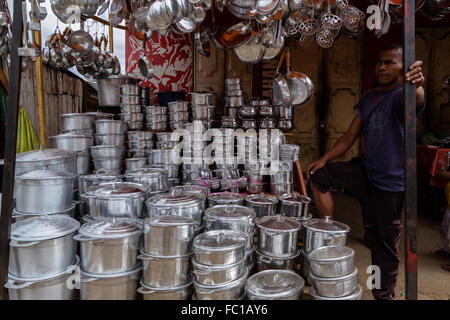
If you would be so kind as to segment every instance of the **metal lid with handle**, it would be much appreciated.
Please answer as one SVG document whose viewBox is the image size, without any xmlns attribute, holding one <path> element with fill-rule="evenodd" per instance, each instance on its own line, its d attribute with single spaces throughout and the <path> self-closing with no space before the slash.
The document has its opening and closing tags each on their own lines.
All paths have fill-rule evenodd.
<svg viewBox="0 0 450 320">
<path fill-rule="evenodd" d="M 307 229 L 315 231 L 319 231 L 333 233 L 347 233 L 350 231 L 350 227 L 347 225 L 343 223 L 335 221 L 330 219 L 329 216 L 326 216 L 325 219 L 313 219 L 303 222 L 303 226 Z"/>
<path fill-rule="evenodd" d="M 293 219 L 285 216 L 279 215 L 273 216 L 265 216 L 258 219 L 256 223 L 258 227 L 272 231 L 283 232 L 288 232 L 298 230 L 300 229 L 301 225 L 300 223 Z"/>
<path fill-rule="evenodd" d="M 256 214 L 255 210 L 244 206 L 236 205 L 218 205 L 212 207 L 205 210 L 205 219 L 224 220 L 231 222 L 236 221 L 249 221 L 253 222 L 255 218 Z"/>
<path fill-rule="evenodd" d="M 195 237 L 193 242 L 194 252 L 199 250 L 218 251 L 236 249 L 244 247 L 247 241 L 246 235 L 240 232 L 227 230 L 216 230 L 203 233 Z"/>
<path fill-rule="evenodd" d="M 118 181 L 115 181 L 111 183 L 104 183 L 88 187 L 86 191 L 86 196 L 113 198 L 126 198 L 130 197 L 143 195 L 147 192 L 147 188 L 143 185 L 135 183 L 122 182 Z"/>
<path fill-rule="evenodd" d="M 248 296 L 253 296 L 260 299 L 266 299 L 270 300 L 274 299 L 278 299 L 291 296 L 299 293 L 303 290 L 305 283 L 303 278 L 293 271 L 287 270 L 267 270 L 255 274 L 247 280 L 245 288 Z"/>
</svg>

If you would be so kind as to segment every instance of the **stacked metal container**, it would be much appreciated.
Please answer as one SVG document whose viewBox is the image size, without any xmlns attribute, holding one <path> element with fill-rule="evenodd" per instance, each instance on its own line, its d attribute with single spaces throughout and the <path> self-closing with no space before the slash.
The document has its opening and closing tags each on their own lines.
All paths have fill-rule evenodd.
<svg viewBox="0 0 450 320">
<path fill-rule="evenodd" d="M 286 132 L 290 131 L 294 129 L 293 116 L 293 106 L 291 105 L 278 105 L 274 106 L 275 110 L 275 114 L 278 119 L 277 120 L 277 128 L 284 132 Z"/>
<path fill-rule="evenodd" d="M 128 84 L 124 84 L 120 86 L 121 98 L 121 112 L 120 117 L 122 121 L 125 121 L 130 131 L 141 130 L 143 129 L 144 121 L 144 115 L 142 111 L 142 107 L 141 88 L 137 85 Z"/>
<path fill-rule="evenodd" d="M 230 78 L 225 80 L 224 105 L 224 115 L 222 118 L 222 128 L 239 128 L 238 114 L 239 108 L 244 105 L 244 95 L 242 89 L 241 82 L 239 78 Z"/>
<path fill-rule="evenodd" d="M 240 127 L 246 130 L 252 129 L 256 130 L 258 127 L 258 118 L 260 105 L 261 103 L 259 99 L 251 99 L 247 104 L 243 105 L 239 108 L 239 117 L 241 121 Z"/>
<path fill-rule="evenodd" d="M 258 230 L 258 243 L 256 251 L 256 267 L 258 272 L 266 270 L 281 269 L 285 270 L 298 271 L 297 266 L 300 251 L 298 247 L 298 233 L 300 229 L 300 223 L 291 218 L 279 215 L 272 216 L 268 215 L 257 219 L 256 223 Z"/>
<path fill-rule="evenodd" d="M 195 295 L 194 299 L 201 300 L 237 300 L 243 298 L 245 281 L 249 273 L 246 267 L 245 248 L 247 240 L 246 235 L 240 232 L 228 230 L 215 230 L 205 232 L 195 237 L 193 245 L 194 257 L 192 260 L 193 268 Z"/>
<path fill-rule="evenodd" d="M 147 157 L 149 152 L 153 149 L 153 133 L 146 131 L 127 131 L 127 145 L 128 147 L 127 152 L 127 156 L 128 156 L 125 160 L 126 170 L 133 170 L 145 168 L 147 165 L 148 161 Z"/>
<path fill-rule="evenodd" d="M 294 162 L 298 160 L 299 160 L 300 147 L 299 145 L 289 144 L 284 144 L 280 145 L 280 161 L 289 161 Z"/>
<path fill-rule="evenodd" d="M 122 170 L 122 161 L 125 157 L 125 145 L 127 126 L 126 122 L 119 120 L 100 119 L 95 121 L 96 134 L 95 135 L 95 146 L 91 148 L 94 165 L 94 170 L 104 169 L 109 173 L 116 174 L 120 174 Z"/>
<path fill-rule="evenodd" d="M 144 247 L 139 257 L 143 262 L 143 277 L 141 281 L 141 287 L 137 290 L 143 295 L 145 300 L 190 300 L 192 293 L 192 275 L 191 273 L 192 243 L 195 233 L 196 221 L 185 217 L 169 215 L 162 216 L 153 216 L 144 220 Z"/>
<path fill-rule="evenodd" d="M 276 113 L 275 108 L 271 103 L 271 101 L 267 99 L 261 99 L 257 102 L 259 105 L 259 121 L 258 125 L 259 129 L 273 129 L 277 128 L 277 117 Z"/>
<path fill-rule="evenodd" d="M 231 230 L 243 233 L 246 238 L 245 250 L 246 266 L 250 273 L 254 265 L 254 242 L 255 220 L 256 213 L 253 209 L 239 205 L 231 204 L 225 204 L 223 205 L 217 205 L 206 209 L 204 215 L 205 229 L 206 231 L 219 230 Z"/>
<path fill-rule="evenodd" d="M 290 161 L 279 161 L 278 164 L 278 168 L 273 168 L 273 171 L 270 177 L 271 187 L 271 192 L 278 195 L 288 193 L 293 193 L 293 163 Z M 274 165 L 272 162 L 272 166 Z"/>
<path fill-rule="evenodd" d="M 215 107 L 212 100 L 214 94 L 207 92 L 190 92 L 190 101 L 192 120 L 195 121 L 201 121 L 205 130 L 206 130 L 212 127 L 212 123 L 215 117 Z"/>
<path fill-rule="evenodd" d="M 155 134 L 157 139 L 156 144 L 156 149 L 155 149 L 148 153 L 150 167 L 157 168 L 161 168 L 167 170 L 168 174 L 168 187 L 171 187 L 175 185 L 179 185 L 180 181 L 179 176 L 179 168 L 180 166 L 177 162 L 175 158 L 178 153 L 176 147 L 180 142 L 172 139 L 172 137 L 176 137 L 170 132 L 159 132 Z"/>
<path fill-rule="evenodd" d="M 245 285 L 246 295 L 249 300 L 300 300 L 302 296 L 305 284 L 304 279 L 296 273 L 290 270 L 267 270 L 256 273 L 247 280 Z"/>
<path fill-rule="evenodd" d="M 170 130 L 174 130 L 183 129 L 185 124 L 189 122 L 189 103 L 190 102 L 178 100 L 180 101 L 169 102 L 168 104 L 169 116 L 170 125 L 169 126 Z"/>
<path fill-rule="evenodd" d="M 168 108 L 164 106 L 158 105 L 151 105 L 145 107 L 146 117 L 146 128 L 151 131 L 158 132 L 166 131 L 168 127 Z"/>
</svg>

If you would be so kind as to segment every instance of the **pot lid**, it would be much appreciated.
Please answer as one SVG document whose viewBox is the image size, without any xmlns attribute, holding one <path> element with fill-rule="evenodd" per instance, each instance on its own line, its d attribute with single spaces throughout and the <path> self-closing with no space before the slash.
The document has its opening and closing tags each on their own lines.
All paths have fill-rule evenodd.
<svg viewBox="0 0 450 320">
<path fill-rule="evenodd" d="M 105 183 L 98 185 L 91 186 L 87 188 L 86 193 L 88 195 L 98 196 L 113 197 L 130 197 L 138 195 L 146 194 L 146 189 L 144 185 L 134 183 L 122 182 L 114 182 L 112 183 Z"/>
<path fill-rule="evenodd" d="M 280 215 L 276 215 L 274 216 L 265 216 L 258 219 L 256 223 L 258 227 L 267 229 L 271 230 L 282 231 L 292 231 L 299 230 L 301 225 L 300 223 L 293 219 L 285 216 Z"/>
<path fill-rule="evenodd" d="M 151 218 L 148 218 L 144 220 L 145 223 L 151 226 L 171 227 L 175 226 L 190 225 L 195 225 L 198 223 L 197 222 L 191 219 L 185 217 L 177 216 L 172 216 L 168 215 L 170 216 L 155 216 Z"/>
<path fill-rule="evenodd" d="M 240 232 L 228 230 L 215 230 L 211 231 L 205 232 L 195 237 L 193 245 L 194 247 L 194 251 L 201 249 L 204 250 L 219 251 L 223 250 L 236 249 L 245 247 L 247 240 L 246 235 Z"/>
<path fill-rule="evenodd" d="M 267 270 L 255 274 L 248 279 L 246 283 L 246 292 L 249 294 L 254 295 L 262 299 L 276 299 L 297 294 L 303 290 L 305 283 L 304 279 L 294 272 L 289 270 Z"/>
<path fill-rule="evenodd" d="M 347 233 L 350 231 L 350 227 L 347 225 L 343 223 L 332 220 L 327 216 L 326 215 L 325 219 L 312 219 L 304 222 L 303 224 L 305 228 L 315 231 L 321 231 L 333 233 Z"/>
<path fill-rule="evenodd" d="M 38 179 L 36 180 L 57 179 L 73 179 L 77 176 L 71 172 L 63 171 L 44 169 L 46 168 L 43 169 L 31 170 L 17 176 L 16 175 L 16 179 L 25 180 L 33 180 Z"/>
<path fill-rule="evenodd" d="M 148 204 L 152 206 L 174 206 L 178 207 L 183 206 L 195 204 L 196 206 L 200 200 L 197 196 L 193 195 L 181 194 L 177 194 L 173 193 L 167 193 L 159 194 L 153 197 L 148 199 Z"/>
<path fill-rule="evenodd" d="M 114 115 L 110 113 L 106 113 L 98 111 L 96 112 L 85 112 L 84 114 L 90 115 L 94 115 L 96 117 L 111 117 L 111 119 Z"/>
<path fill-rule="evenodd" d="M 119 174 L 112 174 L 108 173 L 105 169 L 100 169 L 95 172 L 97 173 L 90 174 L 80 175 L 79 174 L 78 179 L 95 181 L 99 180 L 100 181 L 113 181 L 117 179 L 121 181 L 121 180 L 123 176 Z"/>
<path fill-rule="evenodd" d="M 290 193 L 288 194 L 284 194 L 279 196 L 280 201 L 283 202 L 288 202 L 294 203 L 292 202 L 299 203 L 311 203 L 311 198 L 297 194 L 298 193 Z"/>
<path fill-rule="evenodd" d="M 158 168 L 142 168 L 144 169 L 128 170 L 126 171 L 125 176 L 144 176 L 142 175 L 149 176 L 153 176 L 155 177 L 163 175 L 163 174 L 168 172 L 167 171 L 166 169 Z"/>
<path fill-rule="evenodd" d="M 224 192 L 219 192 L 215 193 L 211 193 L 208 195 L 208 199 L 214 200 L 219 202 L 223 201 L 232 202 L 237 202 L 242 201 L 244 197 L 243 195 L 238 193 Z"/>
<path fill-rule="evenodd" d="M 217 220 L 225 220 L 230 222 L 233 221 L 240 221 L 244 220 L 245 221 L 252 220 L 255 218 L 256 214 L 255 210 L 251 208 L 243 206 L 237 205 L 218 205 L 209 208 L 205 210 L 205 218 L 209 218 Z"/>
<path fill-rule="evenodd" d="M 260 193 L 260 194 L 247 195 L 245 198 L 246 201 L 249 202 L 257 204 L 263 204 L 261 205 L 268 204 L 274 204 L 278 203 L 278 199 L 277 198 L 272 196 L 266 195 L 264 193 Z"/>
<path fill-rule="evenodd" d="M 81 224 L 76 220 L 65 215 L 53 215 L 49 216 L 45 215 L 35 217 L 31 217 L 26 219 L 22 219 L 11 225 L 11 240 L 20 241 L 38 241 L 62 237 L 78 230 Z"/>
<path fill-rule="evenodd" d="M 175 186 L 170 190 L 173 191 L 178 192 L 182 194 L 186 194 L 189 195 L 194 194 L 198 194 L 202 195 L 206 197 L 207 196 L 209 192 L 209 188 L 203 186 L 195 185 L 191 184 L 193 185 L 185 185 Z"/>
<path fill-rule="evenodd" d="M 60 117 L 94 117 L 94 115 L 85 113 L 67 113 L 63 114 L 60 114 Z"/>
<path fill-rule="evenodd" d="M 93 136 L 91 135 L 78 133 L 72 132 L 67 133 L 59 134 L 54 136 L 48 137 L 51 139 L 56 139 L 73 138 L 88 138 L 93 139 Z"/>
<path fill-rule="evenodd" d="M 66 150 L 53 148 L 45 149 L 41 146 L 41 150 L 35 150 L 21 153 L 17 154 L 16 159 L 16 163 L 29 162 L 36 162 L 53 160 L 67 158 L 76 156 L 75 152 L 68 151 Z"/>
<path fill-rule="evenodd" d="M 92 238 L 119 238 L 131 236 L 142 232 L 142 225 L 139 223 L 131 219 L 103 219 L 89 222 L 81 226 L 79 233 L 84 236 Z"/>
</svg>

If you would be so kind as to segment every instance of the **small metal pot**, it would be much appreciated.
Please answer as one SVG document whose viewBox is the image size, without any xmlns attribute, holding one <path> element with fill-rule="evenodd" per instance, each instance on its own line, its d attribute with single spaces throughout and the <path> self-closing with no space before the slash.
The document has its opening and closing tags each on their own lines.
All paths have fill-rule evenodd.
<svg viewBox="0 0 450 320">
<path fill-rule="evenodd" d="M 258 115 L 258 110 L 259 112 L 258 106 L 246 105 L 244 106 L 242 106 L 239 110 L 239 115 L 243 118 L 255 119 Z"/>
<path fill-rule="evenodd" d="M 192 259 L 193 269 L 193 274 L 195 279 L 199 284 L 208 285 L 223 285 L 229 283 L 238 279 L 245 273 L 246 269 L 246 260 L 245 258 L 240 261 L 226 266 L 218 265 L 209 266 L 198 263 L 195 259 Z"/>
<path fill-rule="evenodd" d="M 62 119 L 62 126 L 63 130 L 67 131 L 80 130 L 91 130 L 95 128 L 95 116 L 93 115 L 82 113 L 70 113 L 66 114 L 59 114 Z"/>
<path fill-rule="evenodd" d="M 174 155 L 175 154 L 173 150 L 161 150 L 155 149 L 150 152 L 149 161 L 150 164 L 171 164 L 173 159 L 172 159 Z"/>
<path fill-rule="evenodd" d="M 229 230 L 215 230 L 203 233 L 194 238 L 193 247 L 195 258 L 197 262 L 207 266 L 218 265 L 230 265 L 242 260 L 245 258 L 245 245 L 247 241 L 247 237 L 243 233 Z"/>
<path fill-rule="evenodd" d="M 120 105 L 120 86 L 124 83 L 126 79 L 121 76 L 111 76 L 107 78 L 97 79 L 98 89 L 99 106 L 116 106 Z"/>
<path fill-rule="evenodd" d="M 144 119 L 144 114 L 142 113 L 138 113 L 134 112 L 136 113 L 121 113 L 120 115 L 120 119 L 128 123 L 129 122 L 142 122 Z"/>
<path fill-rule="evenodd" d="M 158 105 L 154 105 L 150 106 L 146 106 L 145 108 L 145 112 L 147 116 L 147 117 L 160 116 L 167 116 L 167 111 L 168 111 L 167 107 Z"/>
<path fill-rule="evenodd" d="M 162 165 L 152 164 L 150 168 L 160 168 L 166 170 L 167 172 L 168 179 L 173 179 L 178 178 L 179 169 L 179 165 L 175 164 L 170 164 L 166 165 L 164 164 Z"/>
<path fill-rule="evenodd" d="M 193 289 L 192 282 L 182 286 L 172 287 L 166 288 L 168 287 L 150 287 L 145 285 L 141 279 L 140 283 L 141 287 L 136 291 L 143 295 L 143 300 L 191 300 Z"/>
<path fill-rule="evenodd" d="M 355 251 L 351 248 L 343 246 L 328 246 L 324 247 L 318 248 L 309 253 L 308 257 L 310 264 L 312 274 L 318 277 L 325 278 L 342 277 L 354 271 L 355 257 Z"/>
<path fill-rule="evenodd" d="M 190 102 L 178 100 L 180 101 L 169 102 L 168 105 L 169 112 L 173 113 L 182 112 L 188 112 L 189 110 L 189 103 Z"/>
<path fill-rule="evenodd" d="M 288 270 L 297 271 L 297 265 L 299 258 L 300 250 L 294 255 L 290 257 L 284 258 L 273 257 L 266 255 L 262 253 L 255 249 L 256 253 L 256 261 L 257 273 L 266 270 Z"/>
<path fill-rule="evenodd" d="M 209 92 L 189 92 L 190 100 L 191 104 L 196 105 L 212 105 L 212 102 L 213 94 Z"/>
<path fill-rule="evenodd" d="M 314 300 L 361 300 L 363 294 L 363 290 L 362 286 L 358 284 L 357 288 L 354 292 L 349 295 L 341 297 L 326 297 L 318 295 L 315 290 L 314 287 L 311 287 L 309 292 L 311 296 Z"/>
<path fill-rule="evenodd" d="M 72 133 L 65 133 L 67 134 L 62 134 L 50 137 L 49 138 L 53 143 L 56 148 L 71 151 L 84 151 L 89 149 L 93 145 L 94 141 L 93 136 L 84 135 Z"/>
<path fill-rule="evenodd" d="M 77 156 L 75 152 L 65 150 L 49 148 L 50 149 L 44 149 L 42 145 L 40 149 L 17 154 L 16 159 L 15 175 L 17 176 L 25 172 L 42 169 L 71 172 L 71 173 L 76 174 L 77 170 L 76 160 Z"/>
<path fill-rule="evenodd" d="M 228 283 L 224 285 L 213 285 L 215 286 L 207 285 L 203 285 L 194 280 L 193 283 L 195 290 L 195 295 L 197 300 L 236 300 L 240 298 L 244 293 L 245 295 L 244 288 L 248 275 L 248 270 L 246 270 L 244 274 L 239 278 L 234 281 Z"/>
<path fill-rule="evenodd" d="M 137 130 L 142 130 L 144 126 L 144 121 L 142 120 L 138 121 L 128 121 L 126 122 L 128 130 L 132 131 Z"/>
<path fill-rule="evenodd" d="M 148 131 L 127 131 L 127 137 L 128 141 L 135 141 L 148 140 L 152 140 L 153 136 L 153 133 Z"/>
<path fill-rule="evenodd" d="M 180 112 L 172 113 L 171 111 L 169 114 L 169 118 L 171 122 L 189 121 L 189 113 L 187 112 L 182 111 Z"/>
<path fill-rule="evenodd" d="M 162 131 L 166 131 L 167 129 L 167 122 L 165 121 L 163 122 L 157 122 L 147 123 L 146 125 L 148 130 L 151 130 L 157 132 Z"/>
<path fill-rule="evenodd" d="M 146 119 L 147 123 L 151 124 L 155 123 L 159 123 L 163 122 L 167 123 L 168 119 L 168 115 L 166 114 L 157 115 L 151 114 L 153 115 L 146 115 Z"/>
<path fill-rule="evenodd" d="M 279 215 L 274 216 L 267 216 L 257 219 L 258 235 L 258 247 L 259 251 L 269 256 L 285 258 L 295 255 L 298 249 L 298 232 L 300 228 L 300 223 L 299 223 L 293 219 Z"/>
<path fill-rule="evenodd" d="M 304 288 L 305 282 L 298 274 L 290 270 L 268 270 L 259 272 L 251 276 L 247 281 L 245 287 L 246 295 L 249 300 L 300 300 Z"/>
<path fill-rule="evenodd" d="M 146 169 L 141 169 L 129 171 L 125 172 L 124 176 L 124 180 L 128 182 L 140 183 L 146 186 L 152 192 L 168 190 L 167 180 L 168 182 L 168 174 L 167 170 L 159 168 L 144 168 Z"/>
<path fill-rule="evenodd" d="M 99 274 L 90 274 L 81 270 L 80 285 L 80 296 L 81 300 L 136 300 L 137 296 L 137 289 L 139 285 L 140 275 L 143 268 L 137 268 L 137 269 L 122 273 L 105 275 Z"/>
<path fill-rule="evenodd" d="M 285 194 L 289 194 L 293 192 L 293 185 L 292 183 L 274 184 L 271 183 L 271 193 L 274 194 L 280 195 Z"/>
<path fill-rule="evenodd" d="M 336 297 L 343 297 L 348 296 L 355 292 L 358 288 L 357 269 L 355 268 L 353 272 L 347 275 L 341 277 L 327 278 L 318 277 L 311 273 L 310 275 L 315 293 L 320 296 L 333 298 Z"/>
<path fill-rule="evenodd" d="M 77 175 L 81 175 L 86 174 L 91 171 L 91 158 L 90 153 L 88 148 L 86 151 L 81 151 L 77 152 Z"/>
<path fill-rule="evenodd" d="M 120 97 L 120 101 L 121 105 L 128 104 L 134 104 L 134 105 L 142 103 L 141 102 L 141 97 L 137 95 L 121 95 Z"/>
<path fill-rule="evenodd" d="M 255 211 L 251 208 L 246 207 L 237 205 L 218 205 L 208 208 L 205 212 L 204 218 L 205 224 L 205 228 L 208 230 L 235 230 L 247 234 L 253 233 L 254 229 L 255 221 Z"/>
<path fill-rule="evenodd" d="M 121 95 L 127 95 L 140 96 L 141 94 L 141 87 L 137 85 L 128 84 L 124 84 L 120 86 L 120 91 Z"/>
<path fill-rule="evenodd" d="M 193 119 L 204 120 L 214 119 L 215 115 L 215 106 L 208 105 L 206 106 L 192 105 L 192 115 Z"/>
<path fill-rule="evenodd" d="M 245 205 L 250 208 L 254 209 L 257 218 L 265 216 L 271 216 L 276 214 L 277 212 L 278 198 L 266 195 L 263 193 L 259 194 L 247 195 L 245 198 Z"/>
<path fill-rule="evenodd" d="M 100 160 L 104 158 L 120 158 L 124 156 L 124 151 L 125 151 L 124 147 L 120 146 L 112 145 L 98 145 L 96 146 L 92 146 L 90 150 L 91 150 L 92 158 L 95 160 Z"/>
<path fill-rule="evenodd" d="M 147 163 L 147 158 L 145 157 L 135 157 L 133 158 L 129 158 L 125 159 L 126 166 L 126 170 L 135 170 L 145 168 L 145 167 Z"/>
<path fill-rule="evenodd" d="M 96 134 L 95 137 L 95 144 L 98 145 L 105 145 L 124 146 L 125 144 L 125 139 L 126 135 L 124 134 Z"/>
<path fill-rule="evenodd" d="M 345 246 L 346 242 L 347 235 L 350 231 L 350 227 L 345 224 L 331 220 L 326 215 L 325 219 L 313 219 L 306 221 L 302 224 L 304 228 L 304 249 L 307 254 L 320 247 L 327 246 L 336 245 L 340 245 Z"/>
<path fill-rule="evenodd" d="M 146 202 L 147 210 L 149 217 L 173 215 L 175 216 L 188 218 L 194 220 L 199 226 L 202 222 L 203 208 L 203 198 L 193 195 L 174 194 L 173 190 L 171 194 L 161 194 L 147 199 Z"/>
<path fill-rule="evenodd" d="M 143 261 L 143 284 L 152 287 L 172 287 L 185 285 L 192 282 L 191 267 L 190 261 L 192 254 L 181 256 L 164 257 L 162 256 L 153 256 L 142 253 L 137 258 Z"/>
<path fill-rule="evenodd" d="M 97 135 L 100 134 L 120 134 L 124 135 L 127 130 L 126 122 L 118 120 L 100 119 L 102 120 L 96 120 L 95 123 L 95 127 Z"/>
<path fill-rule="evenodd" d="M 174 216 L 156 216 L 144 220 L 144 253 L 156 256 L 181 256 L 189 254 L 192 252 L 192 244 L 195 232 L 196 221 L 187 218 Z"/>
<path fill-rule="evenodd" d="M 120 181 L 121 183 L 122 176 L 120 175 L 116 175 L 108 174 L 106 170 L 105 169 L 101 169 L 96 171 L 96 173 L 92 174 L 80 175 L 77 177 L 78 183 L 78 194 L 79 196 L 85 192 L 87 188 L 93 185 L 97 185 L 101 183 Z"/>
<path fill-rule="evenodd" d="M 279 195 L 280 205 L 280 214 L 296 218 L 301 218 L 309 216 L 309 207 L 312 200 L 308 197 L 302 196 L 295 193 L 287 194 Z"/>
<path fill-rule="evenodd" d="M 94 160 L 94 166 L 95 170 L 103 169 L 108 170 L 121 169 L 122 167 L 122 158 L 116 158 L 113 157 L 109 158 L 105 158 L 98 160 Z"/>
<path fill-rule="evenodd" d="M 138 104 L 124 104 L 120 106 L 121 110 L 121 113 L 142 113 L 143 111 L 142 105 Z"/>
<path fill-rule="evenodd" d="M 224 97 L 224 107 L 240 107 L 244 105 L 245 104 L 244 97 L 242 96 L 233 96 L 229 97 Z"/>
</svg>

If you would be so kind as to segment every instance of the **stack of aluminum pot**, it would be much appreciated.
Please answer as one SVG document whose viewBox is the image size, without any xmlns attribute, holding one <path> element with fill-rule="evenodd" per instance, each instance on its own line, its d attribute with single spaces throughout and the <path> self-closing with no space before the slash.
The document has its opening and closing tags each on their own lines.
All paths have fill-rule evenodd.
<svg viewBox="0 0 450 320">
<path fill-rule="evenodd" d="M 286 144 L 282 144 L 284 145 L 280 145 L 280 161 L 288 161 L 295 162 L 295 161 L 299 160 L 300 145 Z"/>
<path fill-rule="evenodd" d="M 278 168 L 274 169 L 270 177 L 271 185 L 271 192 L 278 195 L 282 194 L 291 193 L 293 192 L 293 163 L 290 161 L 280 161 L 278 164 Z"/>
<path fill-rule="evenodd" d="M 117 219 L 106 218 L 89 222 L 82 225 L 74 239 L 80 242 L 81 267 L 80 284 L 81 300 L 135 300 L 137 297 L 137 290 L 142 268 L 140 262 L 137 258 L 141 246 L 143 229 L 142 224 L 139 220 L 131 219 Z"/>
<path fill-rule="evenodd" d="M 128 84 L 124 84 L 120 86 L 121 98 L 121 112 L 120 116 L 121 120 L 126 122 L 127 126 L 130 131 L 142 130 L 144 123 L 144 115 L 142 111 L 142 107 L 141 88 L 137 85 Z"/>
<path fill-rule="evenodd" d="M 271 103 L 271 101 L 266 99 L 262 99 L 258 101 L 259 107 L 259 123 L 258 125 L 259 129 L 273 129 L 277 128 L 277 119 L 276 115 L 275 108 Z"/>
<path fill-rule="evenodd" d="M 241 85 L 241 82 L 239 78 L 230 78 L 225 80 L 224 105 L 224 109 L 225 113 L 222 119 L 222 128 L 239 128 L 238 114 L 239 108 L 244 105 L 244 96 Z"/>
<path fill-rule="evenodd" d="M 128 147 L 127 154 L 128 158 L 125 159 L 126 170 L 133 170 L 145 168 L 148 162 L 147 155 L 152 150 L 153 146 L 153 133 L 146 131 L 127 131 Z"/>
<path fill-rule="evenodd" d="M 315 219 L 309 219 L 302 221 L 303 241 L 303 246 L 301 254 L 301 274 L 308 284 L 312 284 L 312 281 L 310 263 L 308 257 L 311 252 L 321 247 L 341 245 L 339 246 L 345 246 L 346 244 L 347 235 L 350 231 L 350 227 L 343 223 L 329 219 L 329 217 L 325 217 L 325 219 L 313 218 Z"/>
<path fill-rule="evenodd" d="M 246 104 L 241 106 L 238 113 L 241 120 L 241 124 L 240 127 L 245 130 L 249 130 L 252 129 L 256 130 L 258 127 L 258 123 L 257 121 L 259 113 L 260 104 L 263 103 L 260 101 L 267 101 L 265 100 L 261 100 L 253 98 Z"/>
<path fill-rule="evenodd" d="M 146 114 L 146 125 L 147 129 L 151 131 L 158 132 L 166 131 L 168 127 L 167 125 L 168 121 L 168 108 L 164 106 L 156 105 L 145 106 Z"/>
<path fill-rule="evenodd" d="M 122 161 L 125 157 L 125 145 L 127 125 L 124 121 L 118 120 L 101 119 L 95 121 L 96 134 L 95 137 L 95 146 L 91 147 L 91 151 L 94 163 L 94 170 L 104 169 L 109 173 L 116 174 L 120 174 L 122 170 Z"/>
<path fill-rule="evenodd" d="M 254 265 L 254 241 L 255 219 L 255 211 L 251 208 L 246 207 L 239 205 L 225 204 L 227 205 L 216 205 L 205 210 L 204 218 L 206 231 L 219 230 L 231 230 L 243 233 L 246 239 L 245 250 L 246 266 L 250 273 Z"/>
<path fill-rule="evenodd" d="M 265 270 L 275 269 L 279 269 L 295 271 L 298 270 L 297 265 L 300 252 L 298 245 L 298 233 L 300 229 L 300 223 L 291 218 L 279 215 L 273 216 L 265 216 L 257 219 L 256 223 L 258 230 L 258 245 L 256 251 L 256 267 L 258 272 Z"/>
<path fill-rule="evenodd" d="M 80 226 L 79 222 L 65 215 L 56 215 L 46 216 L 42 215 L 18 220 L 11 225 L 9 266 L 8 271 L 8 282 L 4 285 L 8 290 L 9 300 L 72 300 L 76 298 L 76 293 L 72 284 L 75 275 L 73 273 L 79 264 L 79 258 L 76 254 L 77 244 L 73 238 Z M 39 200 L 33 201 L 29 198 L 29 204 L 39 203 Z M 54 196 L 56 190 L 49 190 L 50 194 Z"/>
<path fill-rule="evenodd" d="M 192 299 L 201 300 L 235 300 L 242 299 L 245 294 L 244 289 L 245 281 L 249 273 L 246 267 L 245 248 L 247 240 L 246 235 L 240 232 L 228 230 L 215 230 L 205 232 L 195 237 L 193 245 L 194 257 L 192 260 L 194 280 L 195 295 Z"/>
<path fill-rule="evenodd" d="M 175 137 L 171 132 L 159 132 L 155 134 L 157 138 L 156 149 L 155 149 L 148 153 L 150 166 L 156 168 L 162 168 L 168 171 L 168 187 L 171 187 L 180 183 L 179 176 L 179 168 L 180 166 L 177 162 L 175 158 L 177 150 L 175 148 L 180 142 L 172 140 L 172 136 Z"/>
<path fill-rule="evenodd" d="M 139 257 L 143 262 L 143 277 L 141 281 L 141 286 L 137 291 L 143 295 L 145 300 L 190 300 L 192 293 L 192 276 L 191 272 L 192 244 L 195 233 L 195 229 L 197 222 L 189 218 L 171 215 L 165 215 L 163 216 L 155 216 L 145 219 L 144 224 L 144 247 Z"/>
<path fill-rule="evenodd" d="M 169 113 L 170 129 L 173 130 L 183 129 L 185 124 L 189 122 L 189 102 L 185 101 L 177 100 L 179 101 L 169 102 L 168 105 Z"/>
<path fill-rule="evenodd" d="M 250 300 L 300 300 L 302 296 L 305 284 L 304 279 L 292 270 L 267 270 L 256 273 L 247 280 L 245 287 L 247 298 Z"/>
<path fill-rule="evenodd" d="M 294 129 L 293 116 L 293 106 L 291 105 L 276 105 L 274 106 L 275 110 L 275 114 L 278 118 L 277 123 L 277 128 L 284 132 L 286 132 L 290 131 Z"/>
<path fill-rule="evenodd" d="M 212 123 L 215 117 L 215 107 L 212 100 L 213 94 L 209 92 L 189 92 L 190 100 L 192 120 L 195 121 L 201 121 L 205 129 L 206 130 L 212 127 Z"/>
</svg>

